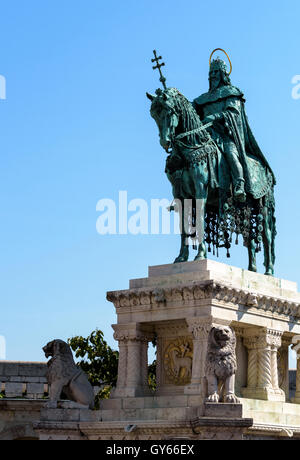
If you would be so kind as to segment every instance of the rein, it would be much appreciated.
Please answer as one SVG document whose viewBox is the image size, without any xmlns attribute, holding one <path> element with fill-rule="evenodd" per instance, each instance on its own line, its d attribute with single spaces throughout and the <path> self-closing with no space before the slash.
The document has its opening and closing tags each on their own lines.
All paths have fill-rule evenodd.
<svg viewBox="0 0 300 460">
<path fill-rule="evenodd" d="M 213 124 L 213 122 L 210 122 L 205 125 L 203 125 L 199 128 L 197 128 L 191 131 L 186 132 L 176 136 L 175 139 L 175 140 L 179 140 L 184 138 L 190 135 L 195 133 L 200 132 L 205 129 L 211 127 Z"/>
</svg>

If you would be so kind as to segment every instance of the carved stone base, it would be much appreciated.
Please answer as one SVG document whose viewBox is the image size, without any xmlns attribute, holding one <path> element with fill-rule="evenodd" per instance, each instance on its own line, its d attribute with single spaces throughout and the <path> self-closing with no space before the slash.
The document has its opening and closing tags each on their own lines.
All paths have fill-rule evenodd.
<svg viewBox="0 0 300 460">
<path fill-rule="evenodd" d="M 150 390 L 146 389 L 142 386 L 137 386 L 139 387 L 133 387 L 117 388 L 113 390 L 110 396 L 111 399 L 120 398 L 133 398 L 137 397 L 150 396 Z"/>
<path fill-rule="evenodd" d="M 187 385 L 184 389 L 184 394 L 187 395 L 201 395 L 203 389 L 201 384 L 189 384 L 191 385 Z"/>
<path fill-rule="evenodd" d="M 300 404 L 300 392 L 296 392 L 294 398 L 292 398 L 292 402 L 295 404 Z"/>
<path fill-rule="evenodd" d="M 256 399 L 268 401 L 272 401 L 285 402 L 286 397 L 284 391 L 279 389 L 275 390 L 271 388 L 257 388 L 253 389 L 249 388 L 243 388 L 242 390 L 242 394 L 244 398 L 251 399 Z"/>
<path fill-rule="evenodd" d="M 103 400 L 99 411 L 71 409 L 42 410 L 40 421 L 34 424 L 37 435 L 43 440 L 53 439 L 112 440 L 191 440 L 212 439 L 216 440 L 261 439 L 300 439 L 300 406 L 286 403 L 247 399 L 242 399 L 240 404 L 217 404 L 207 403 L 201 406 L 199 397 L 195 396 L 164 397 L 146 398 L 127 398 L 111 400 Z"/>
</svg>

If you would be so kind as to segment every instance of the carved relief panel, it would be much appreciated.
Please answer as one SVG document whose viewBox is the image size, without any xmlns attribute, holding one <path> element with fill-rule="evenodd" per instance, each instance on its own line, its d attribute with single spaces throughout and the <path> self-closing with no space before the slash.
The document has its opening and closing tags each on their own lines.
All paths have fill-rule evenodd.
<svg viewBox="0 0 300 460">
<path fill-rule="evenodd" d="M 179 394 L 183 393 L 185 385 L 190 383 L 192 375 L 193 353 L 193 340 L 192 336 L 189 332 L 185 321 L 175 321 L 164 324 L 157 325 L 156 329 L 157 337 L 157 394 Z"/>
<path fill-rule="evenodd" d="M 164 346 L 163 364 L 164 372 L 164 383 L 176 385 L 185 385 L 190 383 L 192 375 L 193 349 L 192 337 L 181 337 L 177 339 L 166 340 Z"/>
</svg>

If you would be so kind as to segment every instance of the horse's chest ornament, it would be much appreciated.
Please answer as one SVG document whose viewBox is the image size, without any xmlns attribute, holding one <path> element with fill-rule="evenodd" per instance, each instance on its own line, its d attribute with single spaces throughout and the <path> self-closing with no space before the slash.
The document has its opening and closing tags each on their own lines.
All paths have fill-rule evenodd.
<svg viewBox="0 0 300 460">
<path fill-rule="evenodd" d="M 201 147 L 192 150 L 192 148 L 186 155 L 186 161 L 188 166 L 196 166 L 200 164 L 203 165 L 208 161 L 209 157 L 209 156 L 216 155 L 218 151 L 216 146 L 213 142 L 209 141 L 208 142 L 208 143 Z"/>
</svg>

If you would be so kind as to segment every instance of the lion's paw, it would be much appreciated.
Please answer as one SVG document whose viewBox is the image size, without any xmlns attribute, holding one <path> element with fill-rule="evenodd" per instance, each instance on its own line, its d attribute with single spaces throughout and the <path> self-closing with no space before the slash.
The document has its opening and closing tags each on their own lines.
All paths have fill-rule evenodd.
<svg viewBox="0 0 300 460">
<path fill-rule="evenodd" d="M 233 394 L 228 394 L 227 396 L 226 394 L 225 401 L 223 402 L 227 403 L 234 404 L 239 404 L 240 402 L 238 398 Z"/>
<path fill-rule="evenodd" d="M 207 396 L 209 397 L 205 400 L 208 402 L 213 403 L 218 403 L 219 401 L 219 396 L 216 392 L 214 394 Z"/>
</svg>

